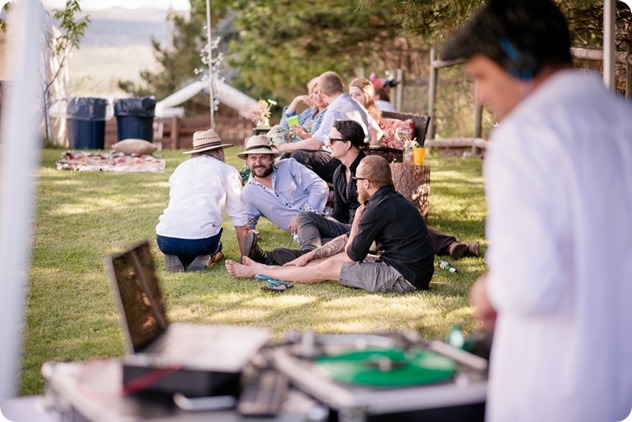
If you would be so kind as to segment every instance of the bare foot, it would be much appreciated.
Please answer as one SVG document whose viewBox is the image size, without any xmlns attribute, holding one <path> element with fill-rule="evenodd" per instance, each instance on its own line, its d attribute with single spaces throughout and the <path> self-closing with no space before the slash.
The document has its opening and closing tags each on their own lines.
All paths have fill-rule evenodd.
<svg viewBox="0 0 632 422">
<path fill-rule="evenodd" d="M 243 265 L 231 260 L 225 260 L 225 266 L 229 274 L 235 277 L 253 277 L 257 273 L 255 269 L 251 266 Z"/>
<path fill-rule="evenodd" d="M 247 256 L 243 256 L 242 259 L 242 264 L 247 266 L 251 266 L 258 263 Z"/>
</svg>

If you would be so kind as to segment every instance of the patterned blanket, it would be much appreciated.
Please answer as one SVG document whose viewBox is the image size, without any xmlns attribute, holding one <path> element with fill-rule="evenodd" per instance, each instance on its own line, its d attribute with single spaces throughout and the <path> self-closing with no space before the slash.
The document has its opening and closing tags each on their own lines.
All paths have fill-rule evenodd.
<svg viewBox="0 0 632 422">
<path fill-rule="evenodd" d="M 128 172 L 164 172 L 166 164 L 164 159 L 156 157 L 152 155 L 126 155 L 122 153 L 113 153 L 109 154 L 95 153 L 90 153 L 79 151 L 68 150 L 61 154 L 61 159 L 56 162 L 56 169 L 61 170 L 93 171 Z"/>
</svg>

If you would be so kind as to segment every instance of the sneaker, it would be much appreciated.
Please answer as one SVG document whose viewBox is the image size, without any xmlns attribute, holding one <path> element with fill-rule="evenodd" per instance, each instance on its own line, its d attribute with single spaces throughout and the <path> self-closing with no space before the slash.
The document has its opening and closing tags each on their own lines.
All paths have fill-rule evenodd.
<svg viewBox="0 0 632 422">
<path fill-rule="evenodd" d="M 464 243 L 458 242 L 454 242 L 448 247 L 448 252 L 451 257 L 456 260 L 460 259 L 463 255 L 468 249 L 468 245 Z"/>
<path fill-rule="evenodd" d="M 181 261 L 177 255 L 165 255 L 165 262 L 166 270 L 169 272 L 183 272 L 186 270 L 185 269 Z"/>
<path fill-rule="evenodd" d="M 207 269 L 207 264 L 210 259 L 211 259 L 210 255 L 199 255 L 201 256 L 197 256 L 187 267 L 186 270 L 187 272 L 202 271 Z"/>
<path fill-rule="evenodd" d="M 261 263 L 266 264 L 267 260 L 267 252 L 263 250 L 258 246 L 257 241 L 257 235 L 253 231 L 249 231 L 246 235 L 244 241 L 243 249 L 244 251 L 244 255 L 257 262 Z"/>
<path fill-rule="evenodd" d="M 307 251 L 297 250 L 279 247 L 274 249 L 271 253 L 274 259 L 278 264 L 278 265 L 282 265 L 295 259 L 308 252 Z"/>
<path fill-rule="evenodd" d="M 469 255 L 476 256 L 476 257 L 480 256 L 480 243 L 478 242 L 468 242 L 466 243 L 467 247 L 467 252 Z"/>
</svg>

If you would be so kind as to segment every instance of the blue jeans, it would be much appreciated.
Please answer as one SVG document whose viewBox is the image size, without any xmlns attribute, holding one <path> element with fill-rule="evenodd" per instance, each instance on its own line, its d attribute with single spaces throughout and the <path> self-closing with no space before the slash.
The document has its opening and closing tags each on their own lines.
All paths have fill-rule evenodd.
<svg viewBox="0 0 632 422">
<path fill-rule="evenodd" d="M 224 228 L 220 228 L 220 232 L 216 235 L 205 239 L 184 239 L 168 237 L 157 235 L 156 239 L 159 249 L 166 255 L 177 255 L 185 268 L 198 256 L 203 255 L 213 255 L 222 250 L 221 235 Z"/>
<path fill-rule="evenodd" d="M 321 247 L 323 239 L 333 239 L 350 231 L 351 225 L 328 219 L 318 214 L 311 212 L 300 212 L 297 216 L 297 231 L 301 250 L 308 251 Z"/>
</svg>

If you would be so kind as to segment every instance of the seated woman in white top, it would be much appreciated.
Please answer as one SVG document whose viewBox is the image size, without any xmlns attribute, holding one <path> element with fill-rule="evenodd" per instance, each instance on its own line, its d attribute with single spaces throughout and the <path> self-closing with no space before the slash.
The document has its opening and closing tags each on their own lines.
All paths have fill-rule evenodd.
<svg viewBox="0 0 632 422">
<path fill-rule="evenodd" d="M 223 148 L 233 146 L 229 144 L 222 144 L 220 137 L 211 129 L 194 133 L 193 140 L 193 150 L 183 154 L 192 154 L 190 159 L 179 165 L 169 179 L 170 189 L 170 198 L 168 206 L 163 212 L 156 227 L 158 248 L 165 254 L 166 269 L 171 272 L 194 271 L 204 270 L 223 258 L 221 238 L 223 217 L 223 212 L 229 217 L 235 229 L 239 247 L 241 252 L 246 231 L 247 215 L 241 196 L 241 178 L 235 168 L 225 163 Z"/>
</svg>

